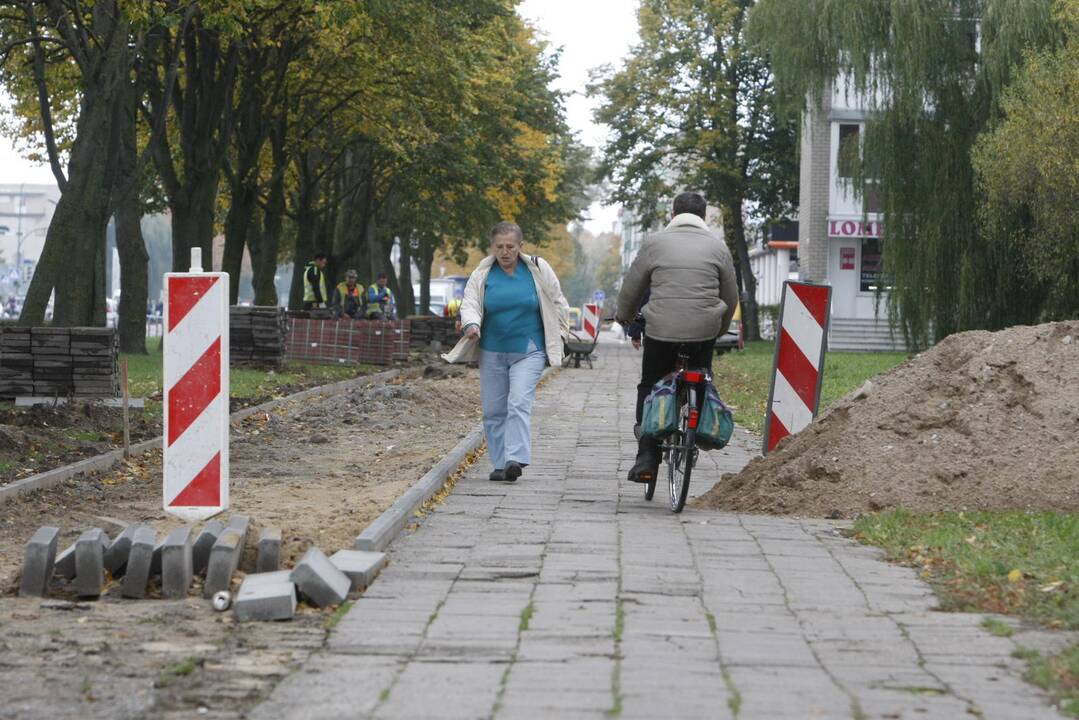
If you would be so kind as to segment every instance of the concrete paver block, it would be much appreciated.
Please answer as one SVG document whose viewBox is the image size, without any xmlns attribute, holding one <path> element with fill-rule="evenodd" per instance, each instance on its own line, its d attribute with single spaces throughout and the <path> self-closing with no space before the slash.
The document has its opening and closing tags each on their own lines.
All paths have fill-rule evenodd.
<svg viewBox="0 0 1079 720">
<path fill-rule="evenodd" d="M 264 620 L 280 620 L 291 619 L 294 615 L 297 603 L 295 586 L 290 577 L 290 571 L 277 571 L 247 575 L 239 588 L 233 607 L 234 617 L 237 621 Z"/>
<path fill-rule="evenodd" d="M 161 558 L 162 566 L 162 597 L 169 599 L 179 599 L 185 597 L 191 585 L 193 575 L 192 554 L 192 527 L 183 527 L 172 531 L 163 542 Z"/>
<path fill-rule="evenodd" d="M 104 551 L 109 543 L 109 539 L 102 528 L 94 528 L 83 533 L 76 542 L 76 592 L 81 597 L 95 598 L 100 596 L 104 583 Z"/>
<path fill-rule="evenodd" d="M 146 526 L 139 526 L 133 536 L 121 589 L 122 596 L 128 598 L 145 598 L 147 584 L 149 580 L 156 538 L 153 528 Z"/>
<path fill-rule="evenodd" d="M 218 591 L 230 589 L 231 579 L 238 566 L 243 547 L 245 535 L 234 529 L 226 528 L 214 544 L 211 550 L 204 587 L 203 597 L 209 599 Z"/>
<path fill-rule="evenodd" d="M 351 580 L 331 563 L 321 550 L 312 546 L 304 555 L 291 572 L 291 578 L 303 595 L 313 604 L 320 607 L 342 603 L 347 598 L 351 585 Z"/>
<path fill-rule="evenodd" d="M 386 564 L 386 554 L 381 552 L 372 552 L 342 549 L 330 557 L 331 563 L 349 577 L 351 584 L 351 591 L 362 590 L 370 586 L 379 572 Z"/>
<path fill-rule="evenodd" d="M 226 530 L 232 530 L 241 534 L 245 540 L 250 526 L 250 519 L 248 515 L 236 514 L 231 516 L 226 526 Z"/>
<path fill-rule="evenodd" d="M 76 572 L 76 543 L 73 543 L 55 557 L 54 571 L 55 573 L 66 579 L 74 579 Z"/>
<path fill-rule="evenodd" d="M 226 526 L 218 520 L 212 520 L 206 523 L 195 539 L 192 552 L 194 574 L 204 574 L 207 568 L 212 547 Z"/>
<path fill-rule="evenodd" d="M 38 529 L 27 543 L 19 593 L 20 596 L 29 596 L 44 597 L 47 592 L 49 583 L 53 573 L 59 534 L 59 527 L 46 526 Z"/>
<path fill-rule="evenodd" d="M 280 528 L 264 528 L 260 534 L 257 548 L 256 573 L 265 573 L 277 571 L 280 566 L 280 554 L 282 542 L 282 533 Z"/>
<path fill-rule="evenodd" d="M 129 525 L 110 544 L 104 555 L 104 568 L 114 577 L 121 577 L 127 562 L 132 540 L 139 525 Z"/>
</svg>

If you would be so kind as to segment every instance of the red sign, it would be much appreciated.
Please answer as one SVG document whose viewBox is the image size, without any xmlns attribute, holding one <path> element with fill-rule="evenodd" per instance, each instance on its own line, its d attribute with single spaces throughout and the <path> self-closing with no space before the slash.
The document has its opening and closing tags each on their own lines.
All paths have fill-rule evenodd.
<svg viewBox="0 0 1079 720">
<path fill-rule="evenodd" d="M 856 249 L 852 247 L 840 247 L 840 270 L 855 270 L 855 255 Z"/>
<path fill-rule="evenodd" d="M 882 233 L 882 223 L 878 221 L 869 221 L 857 219 L 828 218 L 828 237 L 855 238 L 880 238 Z"/>
</svg>

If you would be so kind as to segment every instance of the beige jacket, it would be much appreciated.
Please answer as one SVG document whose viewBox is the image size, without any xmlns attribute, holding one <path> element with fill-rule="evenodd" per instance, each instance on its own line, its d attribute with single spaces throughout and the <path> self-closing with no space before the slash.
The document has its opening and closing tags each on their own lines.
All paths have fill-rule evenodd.
<svg viewBox="0 0 1079 720">
<path fill-rule="evenodd" d="M 569 330 L 568 303 L 562 292 L 558 278 L 549 263 L 535 256 L 526 255 L 521 253 L 522 263 L 532 274 L 539 293 L 541 314 L 544 330 L 547 359 L 551 366 L 561 366 L 563 355 L 563 338 Z M 465 289 L 459 313 L 462 329 L 472 323 L 482 328 L 485 282 L 495 260 L 492 255 L 483 259 L 470 276 Z M 442 355 L 443 359 L 451 363 L 465 363 L 479 359 L 479 339 L 463 336 L 451 351 Z"/>
<path fill-rule="evenodd" d="M 725 243 L 711 231 L 702 219 L 690 213 L 676 215 L 665 229 L 646 238 L 624 278 L 618 299 L 616 320 L 624 324 L 633 319 L 647 290 L 652 291 L 642 311 L 646 322 L 645 335 L 654 339 L 669 342 L 690 342 L 714 339 L 725 332 L 730 324 L 738 302 L 737 281 L 732 257 Z"/>
</svg>

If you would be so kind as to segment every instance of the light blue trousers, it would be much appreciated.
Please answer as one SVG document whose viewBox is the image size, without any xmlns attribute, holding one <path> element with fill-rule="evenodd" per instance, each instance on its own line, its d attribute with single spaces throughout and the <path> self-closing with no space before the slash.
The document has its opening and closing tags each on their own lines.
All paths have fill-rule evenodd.
<svg viewBox="0 0 1079 720">
<path fill-rule="evenodd" d="M 479 363 L 483 422 L 490 459 L 495 469 L 504 469 L 507 462 L 513 461 L 523 466 L 531 463 L 531 416 L 537 383 L 545 368 L 546 355 L 543 349 L 525 353 L 505 353 L 482 350 Z"/>
</svg>

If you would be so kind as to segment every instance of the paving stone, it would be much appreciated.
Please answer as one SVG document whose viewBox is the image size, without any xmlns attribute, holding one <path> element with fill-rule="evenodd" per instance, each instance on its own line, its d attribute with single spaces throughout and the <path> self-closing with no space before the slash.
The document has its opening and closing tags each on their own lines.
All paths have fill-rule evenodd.
<svg viewBox="0 0 1079 720">
<path fill-rule="evenodd" d="M 208 599 L 213 597 L 218 591 L 231 589 L 231 579 L 238 566 L 243 549 L 245 535 L 234 529 L 226 528 L 218 538 L 211 550 L 203 593 L 204 597 Z"/>
<path fill-rule="evenodd" d="M 331 563 L 319 548 L 311 547 L 304 555 L 291 572 L 291 577 L 301 593 L 313 604 L 320 607 L 341 604 L 347 598 L 351 585 L 351 580 Z"/>
<path fill-rule="evenodd" d="M 206 572 L 212 547 L 226 526 L 220 520 L 211 520 L 205 524 L 194 541 L 192 552 L 193 572 L 197 575 L 202 575 Z"/>
<path fill-rule="evenodd" d="M 94 528 L 83 533 L 76 542 L 76 592 L 80 597 L 95 598 L 100 596 L 104 583 L 104 551 L 109 543 L 109 539 L 102 528 Z"/>
<path fill-rule="evenodd" d="M 188 527 L 174 529 L 164 540 L 161 554 L 162 572 L 162 597 L 168 599 L 179 599 L 186 596 L 191 585 L 193 575 L 192 544 L 192 528 Z"/>
<path fill-rule="evenodd" d="M 38 529 L 27 543 L 26 547 L 19 592 L 20 596 L 28 596 L 45 597 L 53 573 L 59 534 L 59 527 L 46 526 Z"/>
<path fill-rule="evenodd" d="M 124 577 L 122 582 L 121 593 L 123 597 L 139 599 L 145 597 L 147 585 L 151 575 L 151 569 L 156 537 L 153 528 L 146 526 L 140 526 L 136 530 L 132 540 Z"/>
<path fill-rule="evenodd" d="M 350 591 L 354 592 L 365 589 L 370 586 L 378 574 L 386 564 L 386 553 L 341 549 L 328 558 L 334 566 L 348 576 L 351 582 Z"/>
<path fill-rule="evenodd" d="M 280 528 L 263 528 L 260 533 L 257 548 L 256 573 L 264 573 L 278 571 L 280 564 L 280 553 L 282 542 L 282 533 Z"/>
<path fill-rule="evenodd" d="M 104 555 L 104 567 L 113 577 L 118 578 L 122 576 L 127 562 L 132 540 L 139 525 L 129 525 L 112 541 Z"/>
<path fill-rule="evenodd" d="M 245 577 L 237 593 L 233 608 L 234 617 L 238 621 L 265 620 L 280 620 L 291 619 L 294 615 L 297 604 L 295 586 L 290 577 L 290 571 L 277 571 L 252 574 Z"/>
<path fill-rule="evenodd" d="M 55 556 L 54 573 L 66 579 L 73 579 L 76 574 L 76 542 L 72 544 Z"/>
</svg>

